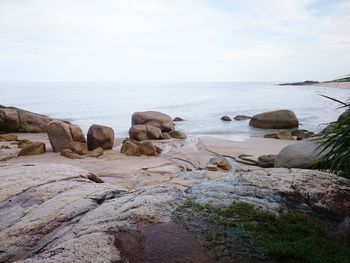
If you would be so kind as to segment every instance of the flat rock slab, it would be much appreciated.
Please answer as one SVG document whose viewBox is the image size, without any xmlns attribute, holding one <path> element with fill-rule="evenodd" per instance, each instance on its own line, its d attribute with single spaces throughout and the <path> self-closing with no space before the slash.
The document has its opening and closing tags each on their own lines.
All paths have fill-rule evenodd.
<svg viewBox="0 0 350 263">
<path fill-rule="evenodd" d="M 80 262 L 114 262 L 120 260 L 120 253 L 114 243 L 115 239 L 115 233 L 122 227 L 147 223 L 170 221 L 170 216 L 181 196 L 179 190 L 163 187 L 144 189 L 132 192 L 123 191 L 108 183 L 96 183 L 88 179 L 90 173 L 74 166 L 58 164 L 27 164 L 23 165 L 2 166 L 0 176 L 0 262 L 22 260 L 26 262 L 65 262 L 69 261 Z"/>
<path fill-rule="evenodd" d="M 208 203 L 215 206 L 222 207 L 228 207 L 234 202 L 243 202 L 251 204 L 256 207 L 271 211 L 278 211 L 284 208 L 292 208 L 318 214 L 327 214 L 341 218 L 350 215 L 350 180 L 318 171 L 313 170 L 277 168 L 271 169 L 254 168 L 238 170 L 225 177 L 214 180 L 207 181 L 192 187 L 187 191 L 193 200 L 204 204 Z"/>
</svg>

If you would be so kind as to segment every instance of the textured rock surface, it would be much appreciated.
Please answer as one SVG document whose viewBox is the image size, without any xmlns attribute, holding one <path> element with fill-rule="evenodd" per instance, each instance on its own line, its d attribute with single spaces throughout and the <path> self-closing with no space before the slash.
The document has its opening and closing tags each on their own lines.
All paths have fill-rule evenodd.
<svg viewBox="0 0 350 263">
<path fill-rule="evenodd" d="M 60 152 L 64 149 L 69 149 L 76 153 L 83 155 L 87 154 L 88 151 L 85 137 L 82 131 L 78 126 L 70 124 L 60 121 L 51 121 L 47 126 L 47 133 L 52 147 L 55 152 Z"/>
<path fill-rule="evenodd" d="M 295 113 L 289 110 L 278 110 L 276 111 L 266 112 L 255 115 L 250 119 L 249 125 L 257 128 L 278 129 L 283 129 L 294 128 L 298 127 L 299 123 Z"/>
<path fill-rule="evenodd" d="M 114 132 L 112 128 L 106 126 L 98 125 L 95 124 L 91 126 L 90 127 L 87 134 L 87 139 L 88 149 L 91 151 L 99 147 L 100 147 L 105 150 L 114 148 L 113 147 L 114 141 Z"/>
<path fill-rule="evenodd" d="M 193 186 L 188 192 L 194 200 L 203 203 L 209 203 L 213 205 L 221 207 L 228 206 L 234 202 L 246 202 L 258 207 L 272 211 L 276 211 L 287 206 L 294 206 L 298 209 L 324 213 L 325 212 L 340 216 L 350 215 L 350 181 L 346 179 L 317 171 L 294 169 L 267 169 L 257 168 L 250 170 L 242 170 L 232 173 L 228 176 L 216 180 L 212 180 Z"/>
<path fill-rule="evenodd" d="M 124 142 L 121 148 L 121 153 L 123 153 L 127 155 L 134 156 L 139 156 L 141 155 L 139 147 L 137 144 L 127 140 L 127 141 Z"/>
<path fill-rule="evenodd" d="M 275 161 L 275 167 L 294 168 L 302 168 L 307 169 L 312 167 L 320 151 L 317 147 L 319 147 L 314 142 L 310 141 L 300 141 L 287 146 L 281 150 L 281 152 L 276 156 Z"/>
<path fill-rule="evenodd" d="M 294 140 L 292 133 L 288 131 L 282 130 L 283 131 L 279 131 L 275 133 L 269 134 L 264 135 L 264 138 L 272 138 L 277 139 L 290 140 Z"/>
<path fill-rule="evenodd" d="M 147 111 L 145 112 L 137 112 L 133 113 L 132 118 L 132 125 L 148 125 L 152 126 L 157 127 L 163 132 L 169 132 L 174 130 L 174 124 L 170 116 L 160 112 L 151 111 Z"/>
<path fill-rule="evenodd" d="M 99 147 L 95 149 L 90 152 L 89 153 L 89 157 L 93 157 L 97 158 L 101 156 L 101 154 L 102 156 L 104 152 L 103 148 Z"/>
<path fill-rule="evenodd" d="M 149 156 L 153 156 L 158 155 L 157 150 L 155 146 L 152 142 L 148 141 L 146 142 L 142 142 L 140 145 L 140 150 L 141 154 L 147 155 Z"/>
<path fill-rule="evenodd" d="M 39 142 L 31 142 L 27 144 L 24 144 L 20 152 L 19 151 L 19 156 L 34 155 L 42 154 L 46 152 L 46 148 L 45 143 Z"/>
<path fill-rule="evenodd" d="M 173 131 L 169 133 L 170 137 L 177 139 L 186 139 L 187 137 L 187 136 L 184 132 L 178 131 Z"/>
<path fill-rule="evenodd" d="M 116 189 L 113 185 L 105 183 L 97 184 L 88 179 L 91 173 L 68 165 L 46 164 L 31 164 L 33 165 L 4 166 L 0 175 L 1 180 L 0 189 L 0 262 L 26 259 L 26 262 L 115 262 L 121 259 L 119 250 L 115 243 L 117 234 L 120 229 L 127 226 L 147 223 L 166 222 L 170 220 L 170 216 L 176 205 L 181 199 L 181 194 L 178 190 L 161 187 L 128 192 Z"/>
<path fill-rule="evenodd" d="M 151 140 L 157 139 L 161 139 L 162 131 L 158 128 L 153 126 L 145 125 L 133 125 L 129 130 L 129 136 L 130 138 L 138 141 Z"/>
<path fill-rule="evenodd" d="M 47 124 L 52 120 L 46 116 L 27 111 L 19 109 L 12 107 L 0 107 L 0 131 L 11 132 L 27 132 L 32 133 L 45 132 Z"/>
</svg>

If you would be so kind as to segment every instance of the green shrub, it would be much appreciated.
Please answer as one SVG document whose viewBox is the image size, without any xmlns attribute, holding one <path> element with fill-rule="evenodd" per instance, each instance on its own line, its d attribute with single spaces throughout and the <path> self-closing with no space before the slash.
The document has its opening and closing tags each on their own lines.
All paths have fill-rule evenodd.
<svg viewBox="0 0 350 263">
<path fill-rule="evenodd" d="M 321 170 L 330 172 L 345 177 L 350 178 L 350 103 L 344 102 L 325 96 L 323 96 L 342 104 L 342 108 L 346 108 L 347 110 L 334 124 L 331 129 L 327 131 L 322 135 L 316 138 L 320 144 L 319 148 L 322 149 L 320 153 L 316 164 L 316 168 Z"/>
</svg>

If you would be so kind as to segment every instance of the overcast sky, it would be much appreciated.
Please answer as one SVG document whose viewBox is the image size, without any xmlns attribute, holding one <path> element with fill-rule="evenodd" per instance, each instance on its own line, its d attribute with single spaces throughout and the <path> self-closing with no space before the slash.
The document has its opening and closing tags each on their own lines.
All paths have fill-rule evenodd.
<svg viewBox="0 0 350 263">
<path fill-rule="evenodd" d="M 313 79 L 324 80 L 342 76 L 350 73 L 350 0 L 178 0 L 4 0 L 0 0 L 0 81 L 181 81 L 281 81 Z"/>
</svg>

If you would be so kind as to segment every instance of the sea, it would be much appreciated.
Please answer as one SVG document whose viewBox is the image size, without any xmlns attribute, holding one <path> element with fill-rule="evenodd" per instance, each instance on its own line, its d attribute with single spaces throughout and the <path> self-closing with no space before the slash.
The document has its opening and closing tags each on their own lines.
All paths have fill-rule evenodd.
<svg viewBox="0 0 350 263">
<path fill-rule="evenodd" d="M 92 124 L 106 125 L 113 128 L 117 137 L 126 137 L 131 124 L 131 115 L 137 111 L 160 111 L 173 117 L 182 117 L 185 121 L 176 123 L 176 129 L 183 131 L 190 135 L 210 135 L 231 140 L 243 140 L 250 137 L 260 137 L 269 132 L 265 130 L 249 127 L 249 121 L 237 121 L 225 122 L 220 119 L 224 114 L 233 117 L 237 115 L 246 115 L 251 116 L 258 113 L 281 109 L 289 109 L 295 112 L 300 122 L 300 128 L 316 132 L 320 131 L 328 123 L 334 121 L 345 110 L 339 108 L 339 104 L 322 96 L 329 96 L 344 101 L 350 99 L 350 90 L 315 86 L 280 86 L 273 82 L 229 82 L 207 83 L 154 83 L 86 82 L 14 82 L 12 83 L 0 83 L 0 104 L 6 106 L 13 106 L 46 115 L 52 118 L 64 119 L 78 125 L 86 132 Z"/>
</svg>

